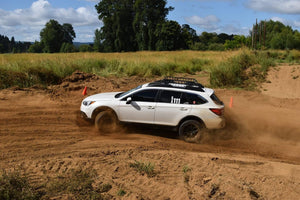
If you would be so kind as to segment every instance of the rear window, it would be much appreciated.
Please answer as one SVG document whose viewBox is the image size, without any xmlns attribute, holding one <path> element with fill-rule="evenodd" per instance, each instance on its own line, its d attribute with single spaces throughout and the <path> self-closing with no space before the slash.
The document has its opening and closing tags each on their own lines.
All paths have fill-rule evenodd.
<svg viewBox="0 0 300 200">
<path fill-rule="evenodd" d="M 213 93 L 210 97 L 211 97 L 211 98 L 214 102 L 215 103 L 218 105 L 224 105 L 222 101 Z"/>
<path fill-rule="evenodd" d="M 196 94 L 188 93 L 183 93 L 182 96 L 182 102 L 185 104 L 193 104 L 195 105 L 204 104 L 208 102 L 205 98 L 200 95 Z"/>
</svg>

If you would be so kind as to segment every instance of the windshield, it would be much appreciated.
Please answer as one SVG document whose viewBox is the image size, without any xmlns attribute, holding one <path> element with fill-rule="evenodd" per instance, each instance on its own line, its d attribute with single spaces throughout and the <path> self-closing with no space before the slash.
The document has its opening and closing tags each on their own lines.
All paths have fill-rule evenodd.
<svg viewBox="0 0 300 200">
<path fill-rule="evenodd" d="M 121 98 L 134 91 L 136 91 L 136 90 L 141 88 L 142 86 L 143 85 L 139 85 L 139 86 L 126 92 L 119 93 L 115 95 L 115 98 Z"/>
</svg>

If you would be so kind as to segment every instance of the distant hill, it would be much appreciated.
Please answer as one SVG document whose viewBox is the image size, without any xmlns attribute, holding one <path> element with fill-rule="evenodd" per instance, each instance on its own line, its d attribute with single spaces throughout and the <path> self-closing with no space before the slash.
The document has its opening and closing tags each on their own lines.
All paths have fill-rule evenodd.
<svg viewBox="0 0 300 200">
<path fill-rule="evenodd" d="M 77 47 L 79 47 L 81 45 L 86 45 L 84 44 L 89 45 L 94 43 L 92 42 L 73 42 L 73 45 Z"/>
</svg>

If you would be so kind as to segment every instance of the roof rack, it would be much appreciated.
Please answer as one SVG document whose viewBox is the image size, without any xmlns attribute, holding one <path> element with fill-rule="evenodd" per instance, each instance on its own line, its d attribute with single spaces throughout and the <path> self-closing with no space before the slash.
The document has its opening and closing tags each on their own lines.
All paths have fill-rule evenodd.
<svg viewBox="0 0 300 200">
<path fill-rule="evenodd" d="M 172 77 L 168 76 L 161 80 L 156 81 L 148 84 L 149 87 L 169 87 L 185 89 L 193 90 L 198 91 L 204 92 L 203 88 L 205 87 L 202 84 L 198 83 L 196 79 L 191 78 L 177 77 Z"/>
</svg>

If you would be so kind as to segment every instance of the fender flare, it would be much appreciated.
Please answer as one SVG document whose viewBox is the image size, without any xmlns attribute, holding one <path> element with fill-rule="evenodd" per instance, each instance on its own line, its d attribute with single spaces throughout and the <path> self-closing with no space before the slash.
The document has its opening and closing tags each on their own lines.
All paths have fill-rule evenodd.
<svg viewBox="0 0 300 200">
<path fill-rule="evenodd" d="M 110 107 L 106 106 L 101 106 L 97 107 L 97 108 L 93 110 L 91 118 L 93 122 L 94 120 L 95 122 L 95 119 L 98 114 L 99 113 L 105 111 L 107 111 L 108 110 L 113 112 L 117 118 L 118 120 L 118 116 L 115 111 L 115 110 Z"/>
</svg>

